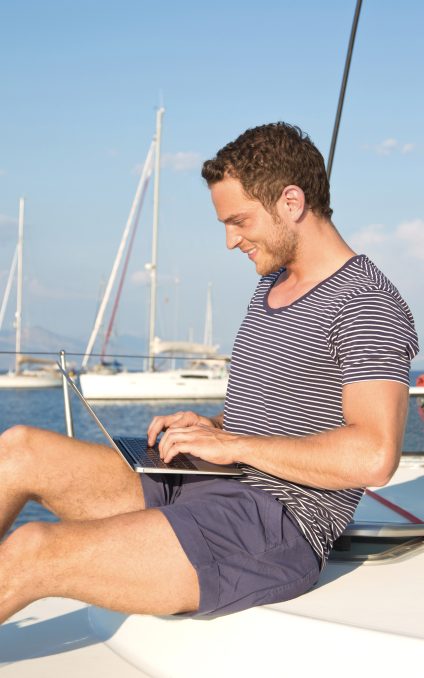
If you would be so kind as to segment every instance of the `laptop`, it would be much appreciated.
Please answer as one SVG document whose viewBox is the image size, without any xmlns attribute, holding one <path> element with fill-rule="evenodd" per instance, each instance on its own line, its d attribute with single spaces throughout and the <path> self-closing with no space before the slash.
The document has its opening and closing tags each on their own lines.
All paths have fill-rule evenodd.
<svg viewBox="0 0 424 678">
<path fill-rule="evenodd" d="M 206 475 L 222 475 L 226 476 L 243 475 L 242 470 L 236 465 L 218 465 L 197 458 L 188 454 L 179 454 L 167 465 L 161 460 L 157 443 L 154 447 L 149 447 L 147 443 L 147 437 L 138 438 L 130 437 L 112 437 L 74 382 L 64 370 L 59 362 L 57 362 L 58 368 L 70 386 L 98 426 L 110 444 L 133 471 L 141 473 L 201 474 Z"/>
</svg>

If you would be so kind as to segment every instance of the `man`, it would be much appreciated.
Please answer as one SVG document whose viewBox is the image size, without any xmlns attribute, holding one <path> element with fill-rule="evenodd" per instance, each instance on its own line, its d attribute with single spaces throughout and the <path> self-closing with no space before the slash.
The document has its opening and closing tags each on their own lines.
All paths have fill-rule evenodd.
<svg viewBox="0 0 424 678">
<path fill-rule="evenodd" d="M 158 614 L 218 615 L 256 605 L 284 600 L 305 592 L 315 583 L 334 542 L 350 520 L 365 485 L 384 486 L 398 466 L 407 410 L 409 365 L 418 348 L 411 312 L 392 284 L 364 255 L 356 255 L 332 225 L 328 183 L 321 154 L 299 129 L 280 122 L 249 130 L 204 164 L 203 170 L 219 220 L 225 225 L 228 248 L 241 250 L 254 264 L 261 277 L 236 340 L 224 413 L 210 420 L 188 411 L 154 418 L 148 430 L 151 445 L 163 430 L 160 452 L 166 462 L 182 451 L 222 464 L 238 461 L 246 472 L 240 478 L 143 476 L 131 473 L 111 448 L 75 441 L 47 431 L 18 426 L 4 433 L 0 442 L 0 530 L 3 535 L 28 499 L 35 499 L 62 518 L 58 524 L 32 523 L 19 528 L 0 547 L 0 622 L 33 600 L 48 596 L 68 596 L 124 612 Z"/>
</svg>

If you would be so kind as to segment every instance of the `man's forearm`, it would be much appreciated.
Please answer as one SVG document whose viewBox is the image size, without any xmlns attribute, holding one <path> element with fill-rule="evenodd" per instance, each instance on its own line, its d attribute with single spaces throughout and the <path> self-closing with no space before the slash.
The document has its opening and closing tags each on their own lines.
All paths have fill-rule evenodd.
<svg viewBox="0 0 424 678">
<path fill-rule="evenodd" d="M 397 466 L 396 451 L 384 449 L 378 437 L 361 430 L 356 424 L 316 434 L 300 437 L 268 436 L 240 436 L 233 442 L 237 448 L 235 458 L 260 470 L 293 482 L 313 487 L 338 490 L 346 488 L 383 485 L 388 481 Z M 388 463 L 388 459 L 392 459 L 392 463 Z"/>
</svg>

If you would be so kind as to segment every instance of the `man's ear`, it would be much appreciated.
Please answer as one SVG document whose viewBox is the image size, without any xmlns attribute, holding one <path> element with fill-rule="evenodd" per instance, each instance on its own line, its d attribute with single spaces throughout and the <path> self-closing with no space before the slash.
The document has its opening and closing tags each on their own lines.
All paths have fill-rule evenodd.
<svg viewBox="0 0 424 678">
<path fill-rule="evenodd" d="M 306 204 L 304 192 L 301 188 L 295 185 L 289 185 L 285 187 L 277 204 L 282 211 L 282 213 L 290 217 L 292 221 L 296 222 L 299 221 L 304 214 L 306 209 Z"/>
</svg>

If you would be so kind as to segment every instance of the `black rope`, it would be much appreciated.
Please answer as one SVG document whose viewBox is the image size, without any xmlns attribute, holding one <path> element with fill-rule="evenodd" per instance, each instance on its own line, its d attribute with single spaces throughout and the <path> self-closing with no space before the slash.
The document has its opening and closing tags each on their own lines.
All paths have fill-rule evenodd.
<svg viewBox="0 0 424 678">
<path fill-rule="evenodd" d="M 225 361 L 229 358 L 220 356 L 205 358 L 198 355 L 189 354 L 187 355 L 163 355 L 155 356 L 156 358 L 161 359 L 196 360 L 195 359 L 205 361 L 213 361 L 218 360 Z M 15 351 L 0 350 L 0 355 L 15 355 L 48 356 L 58 356 L 61 351 L 33 351 L 29 349 L 18 353 Z M 151 356 L 148 354 L 113 354 L 91 353 L 89 357 L 110 358 L 117 358 L 146 359 Z M 84 357 L 86 354 L 82 352 L 71 352 L 65 350 L 66 356 L 80 357 Z"/>
</svg>

